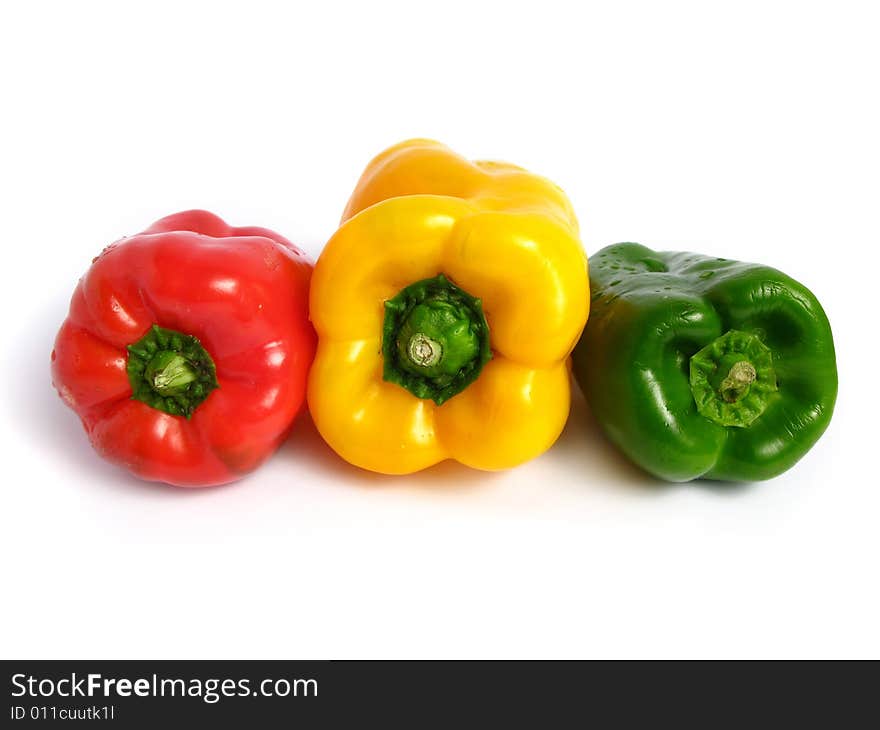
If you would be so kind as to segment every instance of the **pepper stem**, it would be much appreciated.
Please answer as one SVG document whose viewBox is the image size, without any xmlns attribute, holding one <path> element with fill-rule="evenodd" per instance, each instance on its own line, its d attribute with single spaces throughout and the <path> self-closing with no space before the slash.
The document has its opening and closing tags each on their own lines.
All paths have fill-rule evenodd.
<svg viewBox="0 0 880 730">
<path fill-rule="evenodd" d="M 485 363 L 491 358 L 488 327 L 480 301 L 458 287 L 441 274 L 436 277 L 411 284 L 385 303 L 382 350 L 384 361 L 383 376 L 386 381 L 400 385 L 419 398 L 432 400 L 439 405 L 460 392 L 476 379 Z"/>
<path fill-rule="evenodd" d="M 173 350 L 165 350 L 157 353 L 150 361 L 145 368 L 144 375 L 154 390 L 164 396 L 179 394 L 183 391 L 186 385 L 197 379 L 197 372 L 185 358 Z"/>
<path fill-rule="evenodd" d="M 697 410 L 704 417 L 721 426 L 746 427 L 762 415 L 777 389 L 776 377 L 771 351 L 761 341 L 757 334 L 735 330 L 730 330 L 707 345 L 690 358 L 690 384 Z"/>
<path fill-rule="evenodd" d="M 407 347 L 407 353 L 412 363 L 419 367 L 430 367 L 436 364 L 441 359 L 443 352 L 443 348 L 441 343 L 429 337 L 423 333 L 419 332 L 410 337 Z"/>
<path fill-rule="evenodd" d="M 727 376 L 722 382 L 719 389 L 720 394 L 727 403 L 734 403 L 740 399 L 748 390 L 751 384 L 756 380 L 757 372 L 752 364 L 748 361 L 742 360 L 733 364 Z"/>
<path fill-rule="evenodd" d="M 196 337 L 153 325 L 143 337 L 128 347 L 127 373 L 132 390 L 132 398 L 166 413 L 189 418 L 198 406 L 207 398 L 211 391 L 219 387 L 214 362 Z"/>
</svg>

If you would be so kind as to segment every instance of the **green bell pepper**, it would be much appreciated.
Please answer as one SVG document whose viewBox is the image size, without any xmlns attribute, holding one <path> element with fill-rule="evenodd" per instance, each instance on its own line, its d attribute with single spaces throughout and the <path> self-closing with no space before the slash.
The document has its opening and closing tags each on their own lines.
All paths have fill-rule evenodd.
<svg viewBox="0 0 880 730">
<path fill-rule="evenodd" d="M 781 272 L 768 267 L 681 252 L 655 252 L 634 242 L 607 246 L 589 259 L 593 309 L 582 337 L 573 354 L 573 370 L 593 412 L 609 438 L 636 464 L 658 477 L 671 481 L 687 481 L 702 477 L 721 480 L 764 480 L 791 468 L 817 441 L 830 421 L 837 393 L 837 371 L 832 333 L 822 306 L 808 289 Z"/>
</svg>

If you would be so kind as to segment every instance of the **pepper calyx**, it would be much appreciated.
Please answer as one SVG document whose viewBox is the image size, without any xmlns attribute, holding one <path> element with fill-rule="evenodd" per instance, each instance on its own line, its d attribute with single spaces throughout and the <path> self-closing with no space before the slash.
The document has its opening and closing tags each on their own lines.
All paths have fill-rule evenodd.
<svg viewBox="0 0 880 730">
<path fill-rule="evenodd" d="M 211 357 L 196 337 L 153 325 L 142 338 L 127 347 L 128 357 L 126 370 L 132 390 L 132 399 L 141 401 L 151 407 L 171 415 L 189 418 L 214 389 L 219 387 L 215 365 Z"/>
<path fill-rule="evenodd" d="M 735 330 L 731 330 L 710 343 L 692 356 L 690 360 L 690 384 L 698 412 L 707 419 L 726 427 L 747 427 L 764 412 L 773 393 L 777 391 L 777 380 L 771 352 L 756 334 Z"/>
<path fill-rule="evenodd" d="M 413 283 L 385 302 L 382 347 L 384 380 L 400 385 L 418 398 L 431 400 L 440 405 L 469 386 L 477 377 L 491 356 L 488 325 L 480 301 L 452 283 L 444 274 Z"/>
</svg>

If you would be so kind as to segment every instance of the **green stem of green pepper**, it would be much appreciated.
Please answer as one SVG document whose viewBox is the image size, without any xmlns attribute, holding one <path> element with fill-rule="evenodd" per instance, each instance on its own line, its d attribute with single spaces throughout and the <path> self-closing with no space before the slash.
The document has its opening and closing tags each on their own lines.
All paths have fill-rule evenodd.
<svg viewBox="0 0 880 730">
<path fill-rule="evenodd" d="M 777 387 L 776 376 L 771 352 L 754 333 L 730 330 L 692 356 L 690 362 L 690 385 L 699 414 L 722 426 L 747 427 L 763 413 Z"/>
<path fill-rule="evenodd" d="M 727 375 L 721 383 L 718 391 L 726 403 L 735 403 L 748 392 L 750 385 L 755 381 L 757 374 L 754 366 L 748 361 L 742 360 L 733 364 Z"/>
</svg>

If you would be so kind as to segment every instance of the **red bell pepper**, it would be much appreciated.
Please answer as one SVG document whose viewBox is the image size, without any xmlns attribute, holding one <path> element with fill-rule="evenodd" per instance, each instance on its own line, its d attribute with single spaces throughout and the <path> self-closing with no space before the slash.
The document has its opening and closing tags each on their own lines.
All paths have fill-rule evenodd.
<svg viewBox="0 0 880 730">
<path fill-rule="evenodd" d="M 79 415 L 97 453 L 145 479 L 192 487 L 231 482 L 255 468 L 280 446 L 303 402 L 307 373 L 315 352 L 315 335 L 308 318 L 308 296 L 312 265 L 303 252 L 278 234 L 259 227 L 233 228 L 206 211 L 189 211 L 163 218 L 141 234 L 112 243 L 95 259 L 73 294 L 69 314 L 58 334 L 52 356 L 53 383 L 63 400 Z"/>
</svg>

